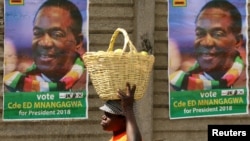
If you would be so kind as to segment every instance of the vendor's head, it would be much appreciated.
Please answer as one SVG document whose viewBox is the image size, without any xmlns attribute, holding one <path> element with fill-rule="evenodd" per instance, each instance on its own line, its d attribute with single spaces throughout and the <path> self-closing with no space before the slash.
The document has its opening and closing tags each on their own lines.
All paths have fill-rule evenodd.
<svg viewBox="0 0 250 141">
<path fill-rule="evenodd" d="M 123 113 L 122 111 L 121 102 L 120 100 L 109 100 L 99 109 L 101 110 L 105 113 L 104 114 L 102 117 L 101 126 L 102 124 L 103 130 L 108 131 L 118 132 L 122 132 L 126 131 L 126 118 Z"/>
</svg>

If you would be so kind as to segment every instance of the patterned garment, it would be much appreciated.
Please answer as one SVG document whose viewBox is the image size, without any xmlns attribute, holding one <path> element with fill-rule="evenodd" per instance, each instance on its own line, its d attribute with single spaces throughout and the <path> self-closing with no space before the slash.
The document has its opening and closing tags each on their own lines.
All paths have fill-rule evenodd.
<svg viewBox="0 0 250 141">
<path fill-rule="evenodd" d="M 41 92 L 69 90 L 81 76 L 83 73 L 84 69 L 84 65 L 83 61 L 79 58 L 77 58 L 73 66 L 69 72 L 58 82 L 49 82 L 44 80 L 41 73 L 36 71 L 37 69 L 36 65 L 34 64 L 29 68 L 27 70 L 24 74 L 18 71 L 15 71 L 8 74 L 4 76 L 4 83 L 9 90 L 10 88 L 10 91 L 14 91 L 33 92 Z M 31 72 L 37 72 L 35 73 L 30 74 L 32 73 Z"/>
<path fill-rule="evenodd" d="M 170 84 L 177 90 L 205 90 L 223 88 L 230 88 L 239 77 L 244 67 L 244 63 L 240 56 L 237 56 L 232 66 L 220 80 L 208 80 L 204 74 L 202 73 L 190 74 L 185 72 L 181 70 L 173 73 L 173 74 L 170 75 Z M 191 71 L 195 70 L 195 69 L 199 68 L 199 66 L 197 62 L 190 70 Z"/>
</svg>

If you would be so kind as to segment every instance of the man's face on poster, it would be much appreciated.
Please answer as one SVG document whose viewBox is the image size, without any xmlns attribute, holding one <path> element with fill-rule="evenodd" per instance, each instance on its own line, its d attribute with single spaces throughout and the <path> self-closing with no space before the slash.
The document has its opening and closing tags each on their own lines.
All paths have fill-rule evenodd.
<svg viewBox="0 0 250 141">
<path fill-rule="evenodd" d="M 195 35 L 196 33 L 196 38 L 194 43 L 197 60 L 202 69 L 203 70 L 209 73 L 209 72 L 220 71 L 224 71 L 231 67 L 234 60 L 233 59 L 235 51 L 239 46 L 237 39 L 236 41 L 236 36 L 233 34 L 231 30 L 232 20 L 229 12 L 216 8 L 210 8 L 202 11 L 198 17 L 196 24 Z"/>
<path fill-rule="evenodd" d="M 62 73 L 62 75 L 69 71 L 73 65 L 76 53 L 75 51 L 76 45 L 76 41 L 70 27 L 73 25 L 73 21 L 68 11 L 57 7 L 43 7 L 38 13 L 34 21 L 33 33 L 32 48 L 34 60 L 39 70 L 40 70 L 45 74 L 55 74 L 53 75 Z"/>
</svg>

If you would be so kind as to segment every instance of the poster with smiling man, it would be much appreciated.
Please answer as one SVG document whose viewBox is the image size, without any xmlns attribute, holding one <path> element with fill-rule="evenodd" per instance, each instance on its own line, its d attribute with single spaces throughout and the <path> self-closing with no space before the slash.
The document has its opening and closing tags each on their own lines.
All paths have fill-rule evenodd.
<svg viewBox="0 0 250 141">
<path fill-rule="evenodd" d="M 170 115 L 170 119 L 189 118 L 199 117 L 218 116 L 248 114 L 248 105 L 249 97 L 248 90 L 248 58 L 247 11 L 247 1 L 243 0 L 208 0 L 204 1 L 190 0 L 169 0 L 168 3 L 168 32 L 169 42 L 168 46 L 169 56 L 169 93 Z"/>
<path fill-rule="evenodd" d="M 88 95 L 87 86 L 86 72 L 81 55 L 88 50 L 88 0 L 9 0 L 4 0 L 5 31 L 4 38 L 4 76 L 3 80 L 4 84 L 3 120 L 38 120 L 61 119 L 84 119 L 88 118 L 88 103 L 87 99 Z"/>
</svg>

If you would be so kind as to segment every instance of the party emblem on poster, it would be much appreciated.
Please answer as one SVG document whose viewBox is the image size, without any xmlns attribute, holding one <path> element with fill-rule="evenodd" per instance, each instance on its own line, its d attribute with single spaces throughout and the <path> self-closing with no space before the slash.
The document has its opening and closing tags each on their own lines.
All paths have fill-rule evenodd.
<svg viewBox="0 0 250 141">
<path fill-rule="evenodd" d="M 86 119 L 88 116 L 87 85 L 86 72 L 81 55 L 88 50 L 88 0 L 25 0 L 4 0 L 5 14 L 4 57 L 4 76 L 3 80 L 4 84 L 3 120 L 33 120 L 64 119 Z"/>
<path fill-rule="evenodd" d="M 187 0 L 173 0 L 173 7 L 177 7 L 186 6 L 187 2 Z"/>
<path fill-rule="evenodd" d="M 248 73 L 248 52 L 247 45 L 248 41 L 247 28 L 247 1 L 230 0 L 218 1 L 213 0 L 207 1 L 188 0 L 185 6 L 176 6 L 179 2 L 173 0 L 169 0 L 168 22 L 169 28 L 168 32 L 169 42 L 168 46 L 169 58 L 169 93 L 170 119 L 199 117 L 212 116 L 233 115 L 248 114 Z"/>
<path fill-rule="evenodd" d="M 9 4 L 12 5 L 23 5 L 24 4 L 24 0 L 9 0 Z"/>
</svg>

